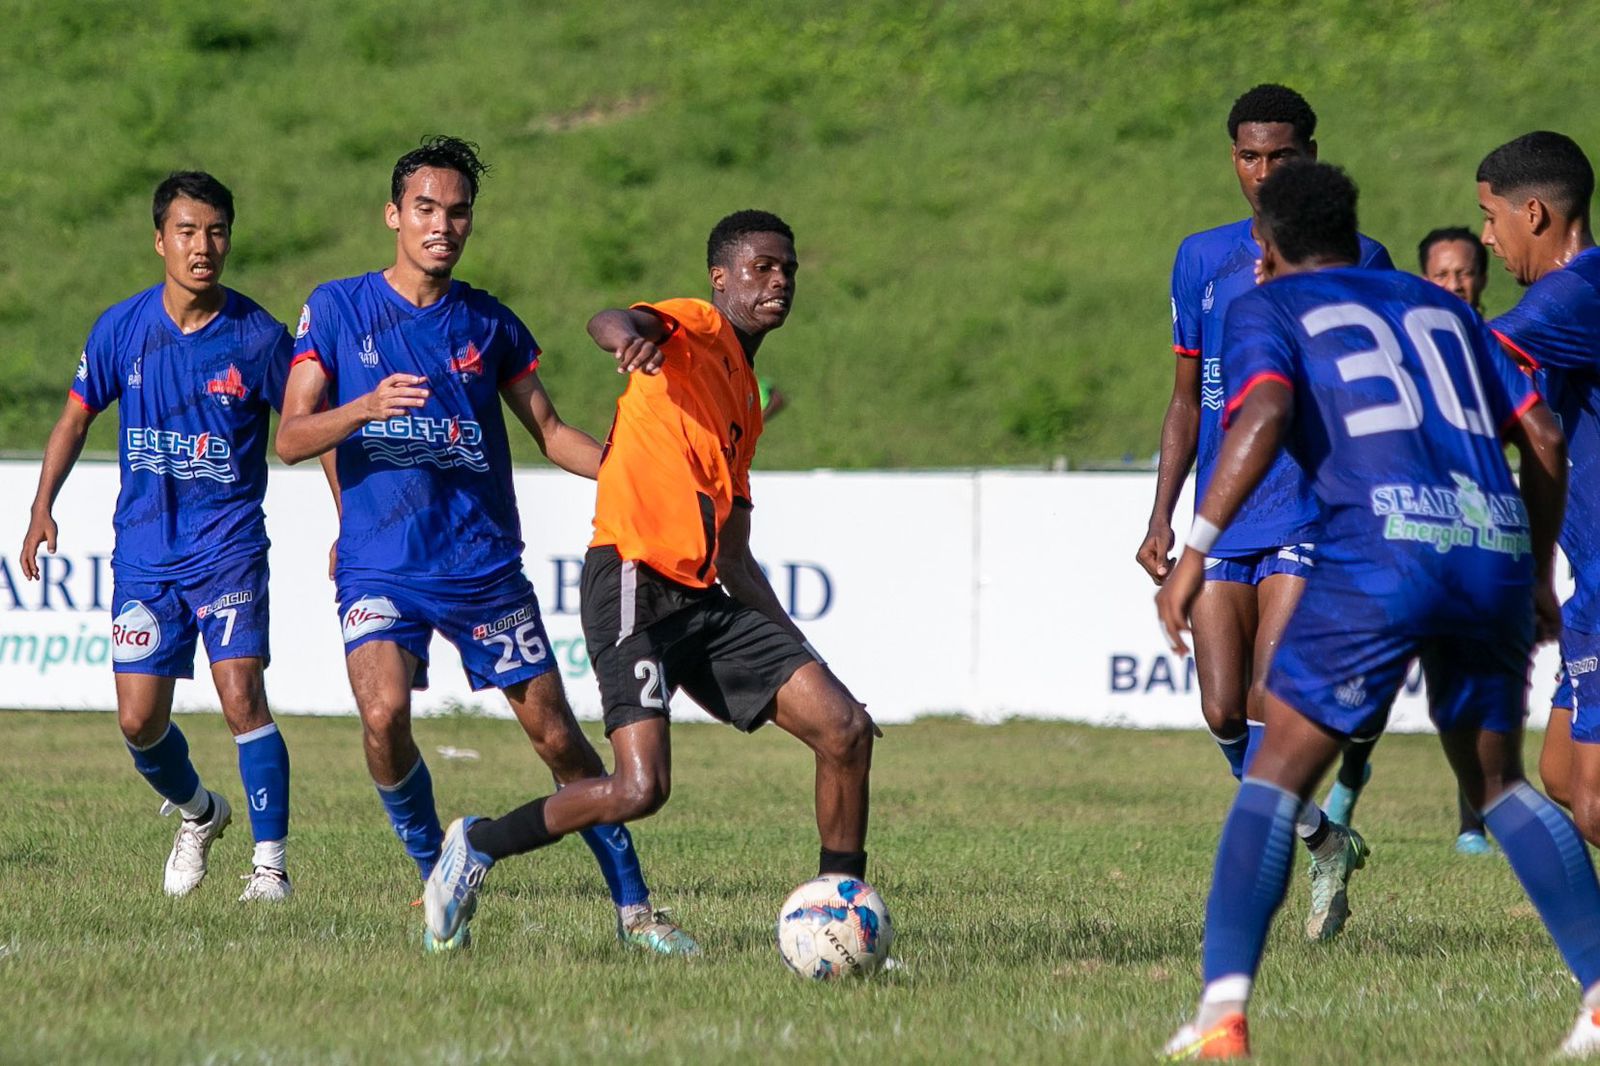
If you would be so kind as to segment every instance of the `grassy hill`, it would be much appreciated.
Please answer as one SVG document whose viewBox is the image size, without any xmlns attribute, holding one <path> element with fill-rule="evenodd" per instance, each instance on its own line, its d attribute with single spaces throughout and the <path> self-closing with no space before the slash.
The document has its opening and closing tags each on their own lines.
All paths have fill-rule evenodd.
<svg viewBox="0 0 1600 1066">
<path fill-rule="evenodd" d="M 314 283 L 386 264 L 393 244 L 380 219 L 390 165 L 425 132 L 450 132 L 476 139 L 493 165 L 461 276 L 500 295 L 533 326 L 547 352 L 544 376 L 567 419 L 603 432 L 619 382 L 582 332 L 590 312 L 627 300 L 702 292 L 704 233 L 725 210 L 762 205 L 795 225 L 803 266 L 795 316 L 762 353 L 763 368 L 794 400 L 768 433 L 759 464 L 770 467 L 1032 464 L 1152 453 L 1171 375 L 1165 279 L 1180 236 L 1242 214 L 1222 125 L 1233 96 L 1262 79 L 1297 85 L 1320 112 L 1323 158 L 1346 165 L 1364 188 L 1363 226 L 1408 265 L 1416 239 L 1434 225 L 1476 221 L 1471 170 L 1486 149 L 1530 128 L 1558 128 L 1600 151 L 1600 116 L 1585 106 L 1592 60 L 1586 5 L 1191 2 L 820 2 L 798 6 L 605 0 L 584 4 L 466 1 L 430 8 L 362 0 L 205 5 L 19 0 L 0 44 L 0 200 L 9 208 L 13 252 L 0 261 L 0 448 L 40 448 L 89 325 L 102 307 L 159 279 L 147 212 L 151 186 L 174 167 L 210 168 L 234 188 L 241 207 L 228 279 L 291 323 Z M 1513 284 L 1497 267 L 1487 298 L 1494 311 L 1514 301 Z M 108 449 L 115 431 L 105 418 L 93 443 Z"/>
</svg>

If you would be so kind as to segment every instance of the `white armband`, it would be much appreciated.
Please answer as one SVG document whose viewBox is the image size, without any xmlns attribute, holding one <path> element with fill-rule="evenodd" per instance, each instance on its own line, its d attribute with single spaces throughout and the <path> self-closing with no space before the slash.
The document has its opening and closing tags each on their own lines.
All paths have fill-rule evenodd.
<svg viewBox="0 0 1600 1066">
<path fill-rule="evenodd" d="M 1221 533 L 1221 529 L 1211 522 L 1197 514 L 1195 518 L 1185 546 L 1203 555 L 1208 555 Z"/>
</svg>

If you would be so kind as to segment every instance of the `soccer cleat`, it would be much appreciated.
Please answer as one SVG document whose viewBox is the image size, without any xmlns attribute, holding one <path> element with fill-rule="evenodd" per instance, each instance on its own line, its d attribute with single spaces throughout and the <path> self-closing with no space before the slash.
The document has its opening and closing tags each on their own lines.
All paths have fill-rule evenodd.
<svg viewBox="0 0 1600 1066">
<path fill-rule="evenodd" d="M 214 792 L 208 792 L 213 809 L 211 819 L 203 824 L 182 818 L 164 869 L 164 890 L 167 895 L 175 897 L 185 896 L 201 883 L 206 875 L 208 854 L 212 843 L 221 836 L 231 821 L 231 808 L 224 797 Z M 160 810 L 163 817 L 178 810 L 177 806 L 166 801 Z"/>
<path fill-rule="evenodd" d="M 1483 832 L 1465 831 L 1457 836 L 1453 849 L 1459 854 L 1467 856 L 1477 856 L 1492 855 L 1495 851 Z"/>
<path fill-rule="evenodd" d="M 671 956 L 698 956 L 702 951 L 693 937 L 671 920 L 667 912 L 658 910 L 647 914 L 631 924 L 625 926 L 619 914 L 617 925 L 618 940 L 626 945 L 657 954 Z"/>
<path fill-rule="evenodd" d="M 1237 1012 L 1226 1016 L 1213 1026 L 1202 1032 L 1195 1022 L 1185 1023 L 1162 1049 L 1161 1055 L 1164 1062 L 1237 1060 L 1250 1057 L 1247 1021 L 1244 1014 Z"/>
<path fill-rule="evenodd" d="M 1370 850 L 1355 830 L 1332 824 L 1328 831 L 1343 838 L 1343 844 L 1332 857 L 1321 859 L 1313 855 L 1309 873 L 1311 880 L 1311 910 L 1305 925 L 1306 936 L 1311 940 L 1326 941 L 1338 935 L 1349 915 L 1347 887 L 1351 874 L 1364 866 Z"/>
<path fill-rule="evenodd" d="M 423 898 L 426 926 L 436 942 L 442 944 L 452 941 L 474 914 L 482 880 L 493 864 L 493 860 L 472 848 L 466 837 L 466 830 L 479 818 L 469 817 L 454 820 L 446 832 L 440 857 L 425 883 Z"/>
<path fill-rule="evenodd" d="M 281 901 L 287 899 L 292 893 L 292 886 L 285 872 L 274 867 L 257 865 L 250 875 L 241 875 L 241 879 L 247 881 L 247 885 L 239 898 L 239 902 L 264 901 Z"/>
<path fill-rule="evenodd" d="M 1584 1008 L 1580 1013 L 1574 1026 L 1553 1057 L 1559 1059 L 1574 1059 L 1587 1058 L 1600 1054 L 1600 1012 Z"/>
<path fill-rule="evenodd" d="M 1338 825 L 1345 827 L 1350 826 L 1355 806 L 1372 775 L 1372 768 L 1369 762 L 1363 769 L 1362 782 L 1359 787 L 1352 789 L 1336 779 L 1334 784 L 1323 803 L 1322 807 L 1328 819 Z"/>
<path fill-rule="evenodd" d="M 471 946 L 471 936 L 470 925 L 464 923 L 457 931 L 454 937 L 448 941 L 440 941 L 435 939 L 432 932 L 425 925 L 423 933 L 423 946 L 426 954 L 443 954 L 465 949 Z"/>
</svg>

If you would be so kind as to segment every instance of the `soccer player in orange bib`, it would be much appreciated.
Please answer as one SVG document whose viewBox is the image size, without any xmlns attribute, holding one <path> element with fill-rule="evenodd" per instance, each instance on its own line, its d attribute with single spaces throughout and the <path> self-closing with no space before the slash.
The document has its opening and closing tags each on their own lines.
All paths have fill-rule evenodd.
<svg viewBox="0 0 1600 1066">
<path fill-rule="evenodd" d="M 865 878 L 869 772 L 876 727 L 863 706 L 836 678 L 784 610 L 751 552 L 750 462 L 763 425 L 754 360 L 766 335 L 784 324 L 792 307 L 798 263 L 791 229 L 767 211 L 742 211 L 720 220 L 707 241 L 711 300 L 676 299 L 599 312 L 588 324 L 592 338 L 632 380 L 620 401 L 599 472 L 595 527 L 582 578 L 582 620 L 616 762 L 612 776 L 577 781 L 498 818 L 466 817 L 452 823 L 424 894 L 427 924 L 435 937 L 449 938 L 471 919 L 484 875 L 497 860 L 536 849 L 591 825 L 638 820 L 659 810 L 670 794 L 669 696 L 681 688 L 710 713 L 747 733 L 770 721 L 810 746 L 816 757 L 815 802 L 821 843 L 819 873 Z"/>
</svg>

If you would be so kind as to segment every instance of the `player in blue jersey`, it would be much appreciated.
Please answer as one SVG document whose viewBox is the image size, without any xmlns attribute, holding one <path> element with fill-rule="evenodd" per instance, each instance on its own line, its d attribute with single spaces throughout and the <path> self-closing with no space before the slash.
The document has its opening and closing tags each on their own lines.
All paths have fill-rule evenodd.
<svg viewBox="0 0 1600 1066">
<path fill-rule="evenodd" d="M 55 552 L 58 532 L 51 510 L 99 412 L 118 404 L 121 487 L 114 518 L 113 664 L 120 726 L 137 770 L 164 799 L 162 814 L 181 813 L 179 828 L 164 870 L 164 891 L 183 897 L 205 878 L 210 847 L 232 821 L 225 797 L 201 785 L 183 733 L 171 719 L 175 679 L 192 678 L 197 640 L 203 639 L 226 723 L 234 736 L 255 841 L 254 867 L 240 900 L 282 900 L 291 893 L 284 856 L 289 814 L 289 757 L 266 701 L 263 673 L 269 658 L 267 540 L 262 512 L 270 409 L 279 406 L 291 341 L 284 327 L 247 297 L 220 284 L 235 221 L 232 194 L 210 174 L 182 171 L 162 181 L 154 194 L 155 249 L 165 264 L 164 281 L 106 310 L 89 334 L 65 408 L 50 435 L 20 560 L 27 579 L 39 580 L 38 547 Z"/>
<path fill-rule="evenodd" d="M 1316 158 L 1316 115 L 1298 92 L 1267 83 L 1249 90 L 1235 101 L 1227 122 L 1235 170 L 1252 217 L 1185 238 L 1176 256 L 1171 293 L 1176 371 L 1173 393 L 1164 419 L 1154 507 L 1137 559 L 1159 586 L 1172 570 L 1172 515 L 1190 467 L 1195 466 L 1197 502 L 1210 483 L 1222 437 L 1223 321 L 1230 302 L 1256 288 L 1258 194 L 1263 181 L 1286 163 Z M 1291 457 L 1281 457 L 1208 562 L 1205 587 L 1194 611 L 1196 662 L 1203 714 L 1236 779 L 1243 777 L 1260 736 L 1261 680 L 1310 569 L 1321 512 L 1304 475 Z M 1311 908 L 1304 928 L 1313 940 L 1336 936 L 1347 916 L 1345 887 L 1351 873 L 1365 863 L 1366 845 L 1348 826 L 1357 794 L 1367 775 L 1372 736 L 1352 744 L 1326 815 L 1309 800 L 1298 827 L 1311 855 Z M 1383 246 L 1361 236 L 1360 262 L 1369 267 L 1392 267 Z"/>
<path fill-rule="evenodd" d="M 1600 843 L 1600 675 L 1595 672 L 1600 650 L 1600 256 L 1589 224 L 1595 174 L 1582 149 L 1564 134 L 1535 131 L 1501 146 L 1485 157 L 1477 172 L 1478 195 L 1485 222 L 1483 239 L 1527 292 L 1516 307 L 1490 324 L 1503 345 L 1535 375 L 1567 434 L 1572 477 L 1561 544 L 1574 573 L 1575 591 L 1563 607 L 1562 657 L 1570 691 L 1555 698 L 1540 763 L 1541 775 L 1552 796 L 1570 808 L 1588 840 Z"/>
<path fill-rule="evenodd" d="M 1585 1008 L 1564 1049 L 1577 1052 L 1600 1049 L 1590 1010 L 1600 1006 L 1600 887 L 1574 824 L 1524 779 L 1520 756 L 1531 645 L 1560 630 L 1551 572 L 1567 477 L 1563 437 L 1553 416 L 1466 304 L 1420 277 L 1359 268 L 1355 187 L 1336 167 L 1304 162 L 1275 174 L 1261 189 L 1259 222 L 1267 284 L 1235 301 L 1226 322 L 1224 380 L 1231 426 L 1182 558 L 1156 597 L 1159 616 L 1177 654 L 1204 581 L 1205 558 L 1286 444 L 1302 463 L 1325 510 L 1317 563 L 1270 666 L 1264 739 L 1223 826 L 1206 914 L 1203 965 L 1205 985 L 1197 1017 L 1166 1046 L 1171 1059 L 1236 1059 L 1250 1054 L 1245 1012 L 1271 920 L 1287 889 L 1296 812 L 1349 738 L 1381 724 L 1412 660 L 1421 658 L 1433 717 L 1458 781 L 1485 819 L 1584 991 Z M 1502 434 L 1522 456 L 1520 490 L 1503 455 Z"/>
<path fill-rule="evenodd" d="M 290 464 L 334 451 L 340 522 L 335 578 L 350 680 L 363 724 L 367 764 L 391 823 L 424 880 L 438 858 L 443 835 L 428 769 L 411 735 L 411 689 L 426 687 L 429 645 L 436 632 L 456 646 L 473 689 L 499 688 L 558 784 L 605 774 L 604 764 L 573 718 L 532 588 L 522 569 L 523 542 L 501 403 L 507 405 L 554 465 L 593 480 L 601 450 L 595 439 L 562 421 L 537 376 L 540 350 L 528 328 L 496 298 L 451 276 L 472 231 L 474 204 L 484 166 L 469 143 L 439 136 L 401 157 L 393 171 L 386 221 L 396 235 L 396 257 L 390 268 L 318 286 L 302 311 L 276 448 Z M 601 867 L 618 911 L 618 934 L 626 943 L 664 954 L 694 954 L 699 948 L 685 932 L 652 908 L 630 835 L 621 826 L 599 826 L 583 834 Z"/>
</svg>

